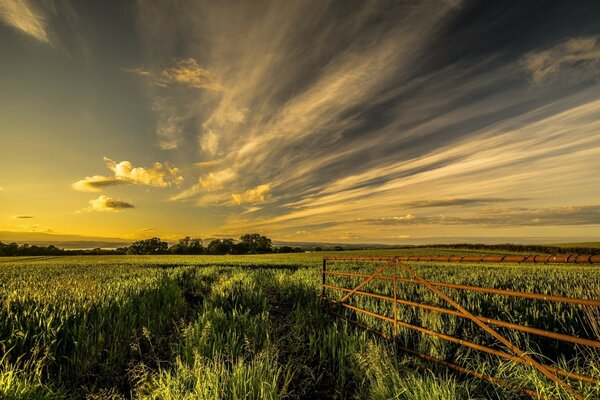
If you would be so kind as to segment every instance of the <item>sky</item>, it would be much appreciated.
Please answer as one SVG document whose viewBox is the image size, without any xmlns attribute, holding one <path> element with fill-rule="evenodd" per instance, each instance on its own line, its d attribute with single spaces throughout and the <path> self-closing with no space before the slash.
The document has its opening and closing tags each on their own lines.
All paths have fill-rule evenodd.
<svg viewBox="0 0 600 400">
<path fill-rule="evenodd" d="M 509 1 L 273 0 L 232 1 L 176 0 L 102 1 L 0 0 L 0 231 L 27 239 L 40 234 L 133 240 L 155 236 L 170 240 L 180 237 L 235 237 L 254 231 L 280 241 L 396 244 L 442 240 L 555 241 L 600 240 L 600 37 L 600 2 Z"/>
</svg>

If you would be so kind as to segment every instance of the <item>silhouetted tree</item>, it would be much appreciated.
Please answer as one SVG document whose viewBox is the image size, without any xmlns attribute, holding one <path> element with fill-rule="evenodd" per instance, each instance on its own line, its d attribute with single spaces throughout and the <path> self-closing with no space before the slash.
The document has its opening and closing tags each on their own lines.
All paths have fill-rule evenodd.
<svg viewBox="0 0 600 400">
<path fill-rule="evenodd" d="M 128 249 L 127 254 L 163 254 L 167 252 L 168 248 L 168 243 L 163 241 L 157 237 L 152 237 L 154 238 L 134 242 Z"/>
<path fill-rule="evenodd" d="M 246 252 L 251 254 L 272 252 L 273 248 L 271 239 L 257 233 L 253 233 L 249 234 L 246 234 L 240 237 L 239 243 L 244 244 L 247 249 Z"/>
<path fill-rule="evenodd" d="M 236 252 L 235 246 L 236 246 L 234 239 L 222 239 L 224 240 L 215 239 L 209 243 L 207 249 L 209 254 L 219 255 L 230 254 L 235 254 Z"/>
<path fill-rule="evenodd" d="M 292 247 L 288 246 L 282 246 L 277 249 L 277 252 L 282 253 L 293 253 L 294 251 L 294 249 Z"/>
<path fill-rule="evenodd" d="M 177 243 L 173 245 L 169 248 L 169 252 L 173 254 L 203 254 L 204 250 L 201 239 L 190 239 L 190 237 L 186 237 L 181 239 Z"/>
</svg>

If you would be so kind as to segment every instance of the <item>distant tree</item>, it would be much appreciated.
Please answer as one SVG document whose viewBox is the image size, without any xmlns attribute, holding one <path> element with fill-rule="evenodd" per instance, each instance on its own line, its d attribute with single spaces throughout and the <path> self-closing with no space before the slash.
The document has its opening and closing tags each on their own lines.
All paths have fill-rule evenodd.
<svg viewBox="0 0 600 400">
<path fill-rule="evenodd" d="M 315 247 L 313 250 L 313 251 L 318 252 L 322 251 L 322 248 L 320 247 Z"/>
<path fill-rule="evenodd" d="M 13 243 L 5 244 L 1 242 L 0 243 L 0 255 L 3 256 L 15 256 L 19 255 L 19 246 L 17 243 Z"/>
<path fill-rule="evenodd" d="M 232 249 L 230 254 L 247 254 L 249 253 L 249 249 L 247 243 L 239 241 L 233 245 Z"/>
<path fill-rule="evenodd" d="M 232 254 L 236 254 L 236 245 L 234 239 L 222 239 L 224 240 L 215 239 L 210 242 L 207 248 L 209 254 L 217 255 Z"/>
<path fill-rule="evenodd" d="M 282 246 L 277 249 L 277 252 L 282 253 L 293 253 L 294 251 L 294 249 L 292 247 L 288 246 Z"/>
<path fill-rule="evenodd" d="M 344 249 L 343 247 L 339 246 L 335 246 L 334 249 L 334 251 L 343 251 Z"/>
<path fill-rule="evenodd" d="M 168 248 L 168 243 L 163 241 L 157 237 L 152 237 L 154 238 L 143 240 L 137 241 L 130 245 L 127 252 L 129 254 L 163 254 L 167 252 Z"/>
<path fill-rule="evenodd" d="M 253 254 L 260 253 L 267 253 L 273 251 L 273 247 L 271 239 L 257 233 L 253 233 L 249 234 L 246 234 L 240 237 L 239 243 L 244 244 L 247 249 L 247 253 Z"/>
<path fill-rule="evenodd" d="M 169 252 L 173 254 L 203 254 L 204 250 L 201 239 L 190 239 L 190 237 L 181 238 L 177 243 L 173 245 L 169 248 Z"/>
</svg>

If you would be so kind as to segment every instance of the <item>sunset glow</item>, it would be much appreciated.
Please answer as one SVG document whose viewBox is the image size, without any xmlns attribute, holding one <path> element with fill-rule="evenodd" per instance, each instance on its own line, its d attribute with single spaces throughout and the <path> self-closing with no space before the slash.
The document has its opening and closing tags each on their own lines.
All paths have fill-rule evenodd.
<svg viewBox="0 0 600 400">
<path fill-rule="evenodd" d="M 157 236 L 170 241 L 183 236 L 209 238 L 238 237 L 245 232 L 259 232 L 279 241 L 395 244 L 461 240 L 550 242 L 600 239 L 600 4 L 572 9 L 568 2 L 542 6 L 520 3 L 476 4 L 468 1 L 302 1 L 56 2 L 0 0 L 0 238 L 63 240 L 70 237 L 129 240 Z"/>
</svg>

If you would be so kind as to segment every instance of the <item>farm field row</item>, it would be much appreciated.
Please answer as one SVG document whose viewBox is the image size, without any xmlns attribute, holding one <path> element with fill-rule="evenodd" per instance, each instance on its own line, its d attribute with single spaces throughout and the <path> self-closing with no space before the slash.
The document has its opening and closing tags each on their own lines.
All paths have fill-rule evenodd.
<svg viewBox="0 0 600 400">
<path fill-rule="evenodd" d="M 322 256 L 340 256 L 339 252 L 242 256 L 95 256 L 28 259 L 0 258 L 0 398 L 15 399 L 222 399 L 387 398 L 418 399 L 521 398 L 522 394 L 461 376 L 397 351 L 391 343 L 324 314 L 320 301 Z M 424 263 L 411 265 L 422 275 L 432 280 L 585 298 L 600 298 L 600 268 L 584 265 L 500 265 Z M 475 314 L 598 340 L 598 315 L 588 308 L 482 294 L 448 291 L 457 300 Z M 398 330 L 400 344 L 533 389 L 542 395 L 570 398 L 528 367 L 492 358 L 447 342 L 402 329 Z M 567 370 L 600 378 L 599 352 L 515 332 L 509 338 L 531 353 L 541 353 Z M 398 315 L 405 321 L 492 347 L 493 341 L 466 321 L 453 316 L 425 313 L 404 305 Z M 420 286 L 399 286 L 399 297 L 434 305 L 446 306 Z M 460 254 L 455 250 L 420 249 L 412 252 L 400 250 L 343 252 L 343 256 L 427 254 Z M 389 315 L 391 306 L 371 298 L 354 297 L 351 304 Z M 374 263 L 329 263 L 332 270 L 374 271 Z M 573 384 L 588 398 L 600 398 L 599 385 Z M 369 317 L 347 314 L 352 318 L 387 332 L 391 328 Z M 390 285 L 373 281 L 364 290 L 390 295 Z M 352 286 L 354 277 L 327 277 L 330 284 Z M 341 295 L 332 290 L 326 294 L 333 297 Z"/>
</svg>

